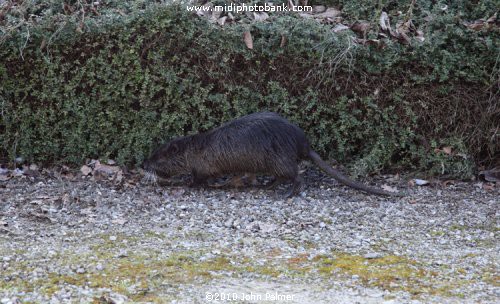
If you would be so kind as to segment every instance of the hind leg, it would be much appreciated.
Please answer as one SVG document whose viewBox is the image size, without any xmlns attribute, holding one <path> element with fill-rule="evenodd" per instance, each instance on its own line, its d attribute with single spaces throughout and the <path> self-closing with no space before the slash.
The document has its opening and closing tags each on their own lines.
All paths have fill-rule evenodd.
<svg viewBox="0 0 500 304">
<path fill-rule="evenodd" d="M 285 193 L 285 197 L 288 198 L 292 197 L 298 194 L 302 189 L 303 179 L 299 175 L 298 164 L 290 159 L 288 159 L 288 162 L 280 164 L 279 168 L 282 169 L 284 168 L 286 170 L 281 170 L 280 174 L 276 176 L 277 180 L 282 180 L 292 181 L 292 185 L 290 189 Z"/>
<path fill-rule="evenodd" d="M 297 195 L 302 191 L 303 187 L 303 179 L 301 176 L 297 175 L 293 180 L 293 183 L 291 187 L 285 194 L 285 198 L 289 198 L 293 197 Z"/>
</svg>

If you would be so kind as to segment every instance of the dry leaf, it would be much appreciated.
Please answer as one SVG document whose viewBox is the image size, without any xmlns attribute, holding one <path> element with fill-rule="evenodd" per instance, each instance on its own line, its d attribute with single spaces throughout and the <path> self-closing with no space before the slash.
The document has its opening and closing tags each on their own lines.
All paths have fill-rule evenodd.
<svg viewBox="0 0 500 304">
<path fill-rule="evenodd" d="M 94 169 L 94 174 L 97 173 L 104 173 L 108 175 L 113 175 L 117 173 L 121 170 L 119 167 L 115 166 L 111 166 L 103 164 L 99 163 L 101 162 L 96 162 Z"/>
<path fill-rule="evenodd" d="M 210 18 L 212 23 L 215 23 L 221 16 L 223 12 L 219 10 L 214 10 L 212 13 L 211 17 Z"/>
<path fill-rule="evenodd" d="M 253 15 L 254 20 L 258 22 L 263 21 L 264 21 L 269 18 L 269 15 L 265 12 L 254 12 Z"/>
<path fill-rule="evenodd" d="M 120 169 L 116 175 L 115 180 L 118 184 L 119 183 L 123 181 L 123 173 Z"/>
<path fill-rule="evenodd" d="M 488 23 L 496 23 L 497 17 L 497 13 L 496 13 L 485 21 Z"/>
<path fill-rule="evenodd" d="M 222 16 L 224 17 L 219 18 L 217 21 L 218 24 L 222 26 L 225 24 L 227 18 L 229 17 L 225 16 Z"/>
<path fill-rule="evenodd" d="M 489 182 L 500 182 L 500 167 L 498 167 L 488 170 L 484 170 L 479 172 L 479 176 L 483 176 L 484 179 Z"/>
<path fill-rule="evenodd" d="M 11 179 L 11 176 L 5 175 L 0 175 L 0 181 L 1 181 L 3 182 L 8 180 Z"/>
<path fill-rule="evenodd" d="M 380 48 L 379 49 L 384 47 L 385 45 L 383 41 L 378 39 L 366 39 L 356 38 L 355 42 L 356 42 L 363 45 L 373 45 L 378 47 L 376 48 Z"/>
<path fill-rule="evenodd" d="M 442 182 L 442 186 L 447 187 L 449 185 L 451 185 L 455 183 L 455 181 L 453 180 L 447 180 Z"/>
<path fill-rule="evenodd" d="M 392 192 L 394 193 L 399 191 L 397 189 L 386 184 L 385 184 L 381 186 L 382 189 L 388 192 Z"/>
<path fill-rule="evenodd" d="M 249 31 L 245 31 L 243 36 L 245 44 L 246 45 L 248 49 L 253 49 L 253 41 L 251 33 Z"/>
<path fill-rule="evenodd" d="M 349 27 L 345 25 L 341 24 L 338 24 L 331 30 L 336 33 L 349 29 Z"/>
<path fill-rule="evenodd" d="M 334 8 L 329 8 L 325 10 L 327 11 L 317 14 L 314 15 L 315 18 L 334 18 L 340 16 L 341 16 L 341 11 Z"/>
<path fill-rule="evenodd" d="M 205 3 L 200 9 L 196 11 L 196 14 L 201 17 L 206 16 L 204 17 L 209 17 L 213 14 L 212 13 L 211 9 L 214 6 L 210 3 Z"/>
<path fill-rule="evenodd" d="M 83 175 L 85 176 L 89 175 L 92 171 L 92 170 L 89 166 L 85 165 L 83 165 L 80 170 Z"/>
<path fill-rule="evenodd" d="M 452 147 L 448 147 L 450 146 L 446 147 L 443 147 L 442 150 L 445 154 L 451 155 L 452 153 Z"/>
<path fill-rule="evenodd" d="M 387 13 L 383 11 L 381 14 L 379 22 L 380 28 L 381 26 L 382 31 L 390 31 L 391 28 L 390 25 L 389 17 Z"/>
<path fill-rule="evenodd" d="M 353 23 L 350 28 L 355 32 L 364 36 L 364 38 L 369 30 L 370 30 L 371 26 L 369 22 L 365 21 L 357 21 Z"/>
<path fill-rule="evenodd" d="M 327 10 L 326 6 L 322 5 L 316 5 L 312 7 L 312 12 L 313 14 L 317 14 L 325 12 Z"/>
<path fill-rule="evenodd" d="M 421 42 L 423 42 L 425 39 L 423 31 L 419 30 L 416 31 L 417 35 L 416 34 L 415 39 Z"/>
<path fill-rule="evenodd" d="M 487 191 L 493 191 L 495 187 L 494 184 L 485 183 L 484 185 L 483 183 L 483 189 Z"/>
<path fill-rule="evenodd" d="M 313 15 L 312 14 L 304 13 L 299 13 L 299 16 L 303 18 L 308 19 L 313 18 Z"/>
<path fill-rule="evenodd" d="M 287 39 L 285 35 L 281 35 L 281 39 L 280 46 L 282 48 L 286 45 Z"/>
<path fill-rule="evenodd" d="M 430 182 L 426 180 L 418 179 L 414 179 L 416 185 L 421 186 L 428 185 Z"/>
<path fill-rule="evenodd" d="M 24 171 L 22 169 L 16 168 L 15 170 L 11 171 L 11 175 L 14 177 L 19 177 L 24 175 Z"/>
</svg>

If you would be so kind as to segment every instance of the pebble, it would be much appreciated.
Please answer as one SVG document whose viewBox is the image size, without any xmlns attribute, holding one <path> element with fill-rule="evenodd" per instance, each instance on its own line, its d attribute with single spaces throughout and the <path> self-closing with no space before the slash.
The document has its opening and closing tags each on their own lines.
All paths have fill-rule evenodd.
<svg viewBox="0 0 500 304">
<path fill-rule="evenodd" d="M 439 278 L 450 282 L 467 279 L 471 281 L 458 291 L 473 302 L 486 302 L 498 292 L 492 284 L 482 280 L 481 271 L 495 264 L 500 245 L 494 242 L 495 234 L 488 230 L 499 207 L 493 193 L 471 190 L 470 184 L 458 182 L 457 190 L 441 189 L 441 197 L 436 199 L 436 188 L 418 187 L 409 190 L 415 205 L 399 199 L 369 196 L 325 180 L 333 190 L 329 193 L 319 188 L 325 183 L 306 175 L 307 195 L 287 201 L 272 199 L 273 192 L 258 190 L 170 189 L 166 190 L 144 185 L 123 188 L 88 180 L 69 181 L 47 180 L 39 185 L 15 178 L 10 179 L 0 195 L 10 198 L 2 207 L 2 220 L 9 219 L 19 236 L 1 235 L 10 239 L 0 243 L 1 260 L 0 271 L 7 269 L 11 282 L 21 279 L 30 282 L 43 282 L 48 273 L 70 276 L 77 272 L 90 280 L 96 274 L 103 275 L 120 263 L 127 264 L 140 256 L 148 266 L 186 252 L 196 262 L 208 263 L 221 257 L 227 258 L 235 269 L 239 267 L 282 269 L 291 260 L 311 269 L 304 276 L 289 278 L 289 274 L 280 274 L 271 280 L 264 274 L 231 270 L 214 273 L 226 287 L 243 279 L 246 287 L 263 280 L 266 288 L 273 282 L 299 293 L 319 289 L 321 295 L 332 286 L 331 298 L 325 297 L 325 303 L 343 302 L 337 296 L 346 295 L 353 302 L 382 303 L 385 296 L 395 303 L 410 303 L 411 295 L 399 290 L 407 281 L 390 282 L 388 291 L 367 288 L 358 275 L 345 276 L 341 270 L 332 271 L 332 276 L 317 275 L 318 256 L 334 260 L 337 254 L 373 259 L 395 255 L 417 261 L 415 266 L 438 272 Z M 101 298 L 102 292 L 89 285 L 76 286 L 61 283 L 53 297 L 47 299 L 39 289 L 28 292 L 9 290 L 1 296 L 0 304 L 11 303 L 15 296 L 22 301 L 38 303 L 88 301 Z M 166 283 L 150 286 L 147 292 L 153 296 L 160 292 L 179 293 L 179 284 L 164 279 Z M 34 217 L 41 210 L 51 210 L 57 222 L 47 223 Z M 183 295 L 198 296 L 202 286 L 192 281 L 183 291 Z M 424 293 L 420 303 L 447 303 L 448 299 Z M 99 250 L 104 235 L 116 243 L 105 244 L 106 256 L 94 254 L 92 250 Z M 74 267 L 64 266 L 64 259 L 83 258 L 87 261 Z M 441 270 L 443 265 L 466 270 L 467 275 Z M 126 221 L 126 225 L 109 225 L 117 214 Z M 107 298 L 117 302 L 127 300 L 116 293 Z M 161 276 L 153 270 L 147 274 L 152 281 Z M 15 268 L 18 261 L 26 265 L 31 271 Z M 132 292 L 141 292 L 137 286 L 124 286 Z M 164 196 L 168 193 L 180 192 L 178 196 Z M 436 236 L 432 231 L 442 231 L 443 236 Z M 238 257 L 244 259 L 246 264 L 239 265 Z M 92 211 L 88 213 L 79 212 L 85 209 Z M 102 196 L 97 196 L 97 187 Z"/>
<path fill-rule="evenodd" d="M 379 253 L 373 252 L 372 252 L 365 254 L 363 257 L 366 259 L 374 259 L 382 257 L 383 256 Z"/>
</svg>

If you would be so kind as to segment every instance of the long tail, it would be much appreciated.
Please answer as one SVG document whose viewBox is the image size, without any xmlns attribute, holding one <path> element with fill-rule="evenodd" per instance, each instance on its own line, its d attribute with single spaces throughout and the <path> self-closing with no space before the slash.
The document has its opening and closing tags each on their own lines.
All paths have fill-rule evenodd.
<svg viewBox="0 0 500 304">
<path fill-rule="evenodd" d="M 381 189 L 375 188 L 370 187 L 359 182 L 352 180 L 335 169 L 333 168 L 323 160 L 321 158 L 317 153 L 312 150 L 311 149 L 308 155 L 310 159 L 324 171 L 333 177 L 341 183 L 350 187 L 370 193 L 374 194 L 390 196 L 404 196 L 404 194 L 398 193 L 394 193 L 386 191 Z"/>
</svg>

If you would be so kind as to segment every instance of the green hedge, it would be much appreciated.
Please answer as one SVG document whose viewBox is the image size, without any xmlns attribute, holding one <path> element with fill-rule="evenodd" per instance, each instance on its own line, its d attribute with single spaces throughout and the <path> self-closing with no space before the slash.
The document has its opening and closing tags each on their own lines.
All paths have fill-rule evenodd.
<svg viewBox="0 0 500 304">
<path fill-rule="evenodd" d="M 354 33 L 349 30 L 334 34 L 329 26 L 287 14 L 274 16 L 269 22 L 253 23 L 245 22 L 221 27 L 188 13 L 179 5 L 161 6 L 144 1 L 137 7 L 128 7 L 124 16 L 115 12 L 86 18 L 68 17 L 61 22 L 56 17 L 43 19 L 38 24 L 9 31 L 0 48 L 0 105 L 1 109 L 0 136 L 2 158 L 10 160 L 20 156 L 31 162 L 80 164 L 87 158 L 116 159 L 120 164 L 137 165 L 161 142 L 176 136 L 207 130 L 227 120 L 253 111 L 272 110 L 281 113 L 305 129 L 318 152 L 350 166 L 355 174 L 364 174 L 389 168 L 396 169 L 405 168 L 456 177 L 470 177 L 476 164 L 488 164 L 500 149 L 496 127 L 499 121 L 498 90 L 499 30 L 474 31 L 462 25 L 456 9 L 435 13 L 437 17 L 424 25 L 426 41 L 407 46 L 388 39 L 384 48 L 365 46 L 353 42 Z M 348 16 L 363 17 L 355 14 L 355 1 L 340 1 Z M 246 30 L 252 31 L 254 50 L 247 49 L 241 37 Z M 487 0 L 475 7 L 487 16 L 494 13 Z M 396 10 L 400 2 L 402 8 L 411 1 L 386 1 Z M 445 146 L 452 146 L 453 155 L 434 151 Z M 415 23 L 422 22 L 424 7 L 418 7 Z M 368 13 L 379 9 L 363 1 Z M 439 10 L 429 0 L 429 12 Z M 468 15 L 475 18 L 478 12 L 471 10 Z M 287 44 L 280 47 L 284 35 Z"/>
</svg>

